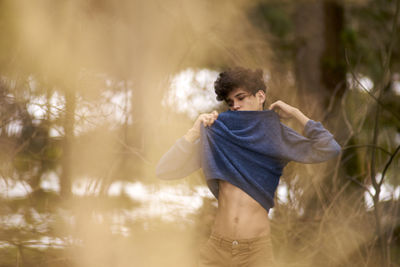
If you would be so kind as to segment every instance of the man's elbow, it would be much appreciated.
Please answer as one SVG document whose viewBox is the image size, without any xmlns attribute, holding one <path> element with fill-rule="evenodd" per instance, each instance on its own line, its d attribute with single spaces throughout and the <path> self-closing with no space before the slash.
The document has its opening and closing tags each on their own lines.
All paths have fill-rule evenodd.
<svg viewBox="0 0 400 267">
<path fill-rule="evenodd" d="M 171 180 L 178 179 L 181 177 L 179 177 L 172 171 L 167 171 L 165 167 L 159 164 L 158 164 L 155 171 L 156 177 L 162 180 Z"/>
<path fill-rule="evenodd" d="M 337 157 L 340 153 L 341 152 L 341 148 L 339 144 L 335 141 L 329 144 L 322 149 L 314 150 L 314 151 L 310 157 L 311 158 L 306 159 L 307 164 L 308 163 L 318 163 L 327 161 Z"/>
<path fill-rule="evenodd" d="M 160 165 L 160 162 L 156 167 L 155 171 L 156 175 L 156 177 L 163 180 L 167 180 L 169 179 L 168 176 L 168 172 L 165 172 L 165 168 L 162 168 L 164 167 Z"/>
<path fill-rule="evenodd" d="M 334 157 L 338 156 L 341 152 L 341 150 L 342 150 L 340 145 L 335 141 L 333 145 L 333 151 Z"/>
<path fill-rule="evenodd" d="M 329 149 L 325 154 L 326 160 L 328 160 L 337 157 L 341 152 L 341 147 L 335 140 L 331 145 Z"/>
</svg>

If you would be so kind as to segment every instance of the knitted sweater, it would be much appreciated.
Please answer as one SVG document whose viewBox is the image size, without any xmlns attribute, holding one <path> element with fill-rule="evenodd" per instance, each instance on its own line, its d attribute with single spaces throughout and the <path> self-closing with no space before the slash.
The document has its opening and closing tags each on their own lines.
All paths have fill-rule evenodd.
<svg viewBox="0 0 400 267">
<path fill-rule="evenodd" d="M 253 111 L 228 111 L 219 114 L 218 118 L 211 127 L 201 126 L 201 137 L 195 143 L 191 143 L 182 138 L 178 139 L 174 145 L 160 160 L 156 169 L 157 176 L 162 179 L 173 179 L 182 178 L 202 167 L 208 186 L 215 197 L 218 198 L 219 186 L 218 180 L 224 180 L 238 187 L 248 194 L 267 210 L 274 206 L 274 196 L 283 169 L 290 160 L 305 163 L 318 163 L 337 156 L 341 149 L 330 133 L 323 127 L 321 123 L 310 120 L 305 124 L 303 136 L 281 123 L 277 114 L 273 110 Z"/>
</svg>

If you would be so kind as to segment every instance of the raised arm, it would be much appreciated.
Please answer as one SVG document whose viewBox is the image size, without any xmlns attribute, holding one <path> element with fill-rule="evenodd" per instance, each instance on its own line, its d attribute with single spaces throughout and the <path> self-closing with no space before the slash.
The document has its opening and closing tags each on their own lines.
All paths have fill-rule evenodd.
<svg viewBox="0 0 400 267">
<path fill-rule="evenodd" d="M 284 102 L 280 100 L 278 100 L 270 105 L 269 109 L 273 110 L 278 114 L 280 118 L 285 119 L 291 119 L 293 118 L 298 122 L 304 127 L 310 119 L 306 116 L 298 109 L 289 105 Z"/>
<path fill-rule="evenodd" d="M 300 110 L 289 105 L 281 101 L 277 101 L 270 106 L 270 108 L 275 110 L 281 118 L 293 118 L 301 124 L 304 128 L 304 136 L 298 133 L 292 129 L 281 123 L 282 146 L 281 150 L 283 158 L 289 161 L 291 160 L 304 163 L 316 163 L 328 160 L 336 156 L 340 153 L 341 149 L 340 145 L 335 140 L 330 132 L 324 128 L 320 122 L 313 121 L 303 114 Z"/>
<path fill-rule="evenodd" d="M 200 161 L 199 148 L 200 144 L 198 138 L 194 143 L 187 141 L 184 137 L 180 137 L 175 143 L 161 158 L 158 163 L 156 169 L 156 174 L 158 178 L 163 179 L 178 179 L 183 178 L 189 175 L 193 172 L 200 168 L 201 163 Z"/>
<path fill-rule="evenodd" d="M 179 138 L 171 148 L 162 156 L 157 165 L 156 172 L 157 177 L 161 179 L 177 179 L 186 177 L 201 167 L 200 148 L 200 126 L 202 122 L 204 126 L 211 126 L 218 117 L 218 112 L 214 111 L 212 113 L 206 114 L 202 114 L 198 117 L 193 126 L 183 137 Z"/>
<path fill-rule="evenodd" d="M 330 132 L 324 128 L 320 122 L 316 122 L 309 119 L 304 128 L 304 137 L 292 129 L 281 123 L 282 137 L 284 148 L 282 149 L 283 153 L 283 158 L 303 163 L 317 163 L 325 161 L 337 156 L 340 152 L 341 148 L 335 140 Z"/>
</svg>

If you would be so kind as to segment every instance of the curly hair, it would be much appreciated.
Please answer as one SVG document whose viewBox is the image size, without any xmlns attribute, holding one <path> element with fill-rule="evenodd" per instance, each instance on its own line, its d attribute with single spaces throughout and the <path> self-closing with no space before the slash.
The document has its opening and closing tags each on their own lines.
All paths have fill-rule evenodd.
<svg viewBox="0 0 400 267">
<path fill-rule="evenodd" d="M 225 71 L 220 73 L 217 79 L 214 84 L 215 92 L 217 96 L 216 99 L 219 101 L 226 101 L 228 96 L 230 92 L 238 88 L 241 88 L 249 92 L 254 95 L 260 90 L 266 92 L 266 86 L 263 79 L 263 71 L 260 69 L 253 70 L 240 67 L 234 67 L 236 68 L 228 69 Z"/>
</svg>

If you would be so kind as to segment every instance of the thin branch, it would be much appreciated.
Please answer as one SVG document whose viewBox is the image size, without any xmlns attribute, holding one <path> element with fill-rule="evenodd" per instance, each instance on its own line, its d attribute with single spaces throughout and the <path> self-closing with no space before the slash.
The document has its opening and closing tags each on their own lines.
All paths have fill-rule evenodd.
<svg viewBox="0 0 400 267">
<path fill-rule="evenodd" d="M 367 147 L 381 150 L 383 152 L 389 155 L 391 155 L 393 154 L 383 148 L 377 145 L 369 144 L 364 144 L 362 145 L 355 145 L 345 146 L 341 149 L 343 150 L 353 148 L 362 148 Z"/>
<path fill-rule="evenodd" d="M 330 114 L 334 106 L 335 100 L 336 100 L 336 96 L 341 88 L 342 88 L 344 81 L 340 81 L 336 86 L 331 97 L 330 98 L 328 107 L 324 113 L 325 113 L 323 117 L 322 121 L 325 121 L 328 115 L 329 114 Z M 346 94 L 348 90 L 345 90 L 345 94 Z M 344 98 L 344 97 L 345 96 L 341 97 Z"/>
<path fill-rule="evenodd" d="M 389 74 L 390 72 L 390 62 L 392 58 L 392 52 L 396 41 L 398 28 L 397 22 L 399 18 L 400 6 L 400 1 L 398 0 L 396 2 L 396 7 L 395 12 L 392 23 L 391 39 L 390 40 L 389 49 L 387 55 L 387 59 L 385 63 L 384 68 L 385 72 Z"/>
<path fill-rule="evenodd" d="M 122 140 L 118 139 L 118 142 L 126 148 L 130 150 L 129 151 L 136 155 L 145 163 L 150 165 L 151 163 L 150 161 L 143 156 L 139 150 L 132 147 L 128 145 L 124 142 Z"/>
<path fill-rule="evenodd" d="M 389 112 L 399 121 L 400 121 L 400 116 L 396 113 L 387 107 L 375 96 L 361 83 L 354 72 L 350 67 L 349 70 L 353 78 L 362 89 L 372 98 L 384 109 Z M 347 65 L 350 66 L 349 60 L 348 57 L 347 49 L 345 49 L 345 57 Z"/>
<path fill-rule="evenodd" d="M 351 176 L 347 176 L 345 177 L 361 187 L 362 188 L 373 198 L 374 195 L 367 186 Z"/>
<path fill-rule="evenodd" d="M 348 118 L 346 110 L 344 107 L 345 105 L 345 103 L 344 103 L 348 93 L 348 90 L 346 90 L 342 98 L 341 102 L 342 108 L 342 112 L 345 123 L 350 132 L 350 138 L 354 135 L 354 131 L 352 126 Z"/>
<path fill-rule="evenodd" d="M 382 173 L 382 176 L 380 181 L 379 182 L 379 186 L 381 186 L 384 180 L 385 175 L 390 165 L 397 154 L 400 150 L 400 145 L 398 145 L 396 149 L 391 156 L 386 164 Z"/>
</svg>

